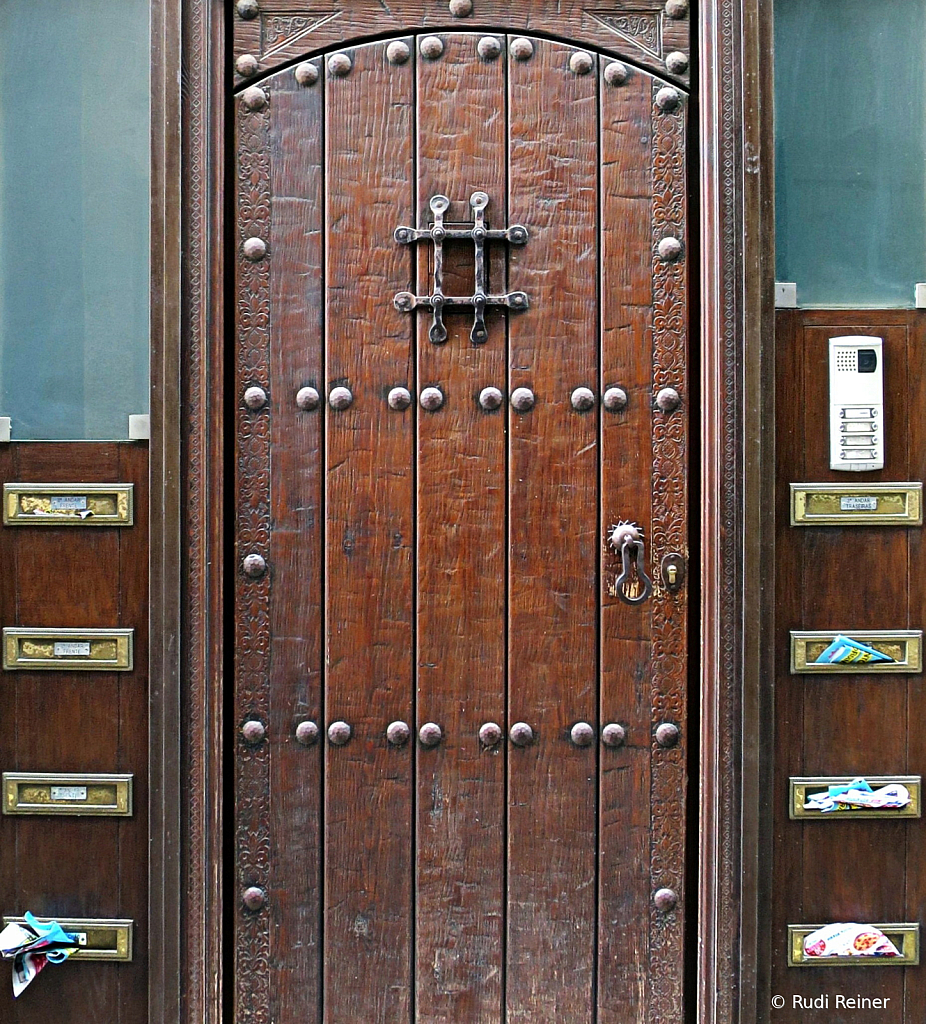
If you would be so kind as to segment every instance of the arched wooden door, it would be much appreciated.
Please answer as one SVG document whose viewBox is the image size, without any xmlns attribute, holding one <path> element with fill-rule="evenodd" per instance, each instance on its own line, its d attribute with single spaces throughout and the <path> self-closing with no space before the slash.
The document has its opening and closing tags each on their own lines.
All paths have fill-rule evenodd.
<svg viewBox="0 0 926 1024">
<path fill-rule="evenodd" d="M 235 1018 L 236 1022 L 604 1024 L 681 1020 L 686 790 L 688 343 L 684 92 L 639 67 L 553 39 L 483 31 L 437 31 L 346 46 L 260 77 L 237 92 L 236 497 L 237 515 L 235 730 Z M 637 535 L 612 531 L 622 520 L 637 524 Z"/>
</svg>

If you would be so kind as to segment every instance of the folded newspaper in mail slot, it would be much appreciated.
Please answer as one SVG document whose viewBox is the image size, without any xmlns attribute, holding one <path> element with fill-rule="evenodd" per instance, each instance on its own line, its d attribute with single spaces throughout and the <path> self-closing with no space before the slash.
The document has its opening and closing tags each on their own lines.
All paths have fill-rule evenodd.
<svg viewBox="0 0 926 1024">
<path fill-rule="evenodd" d="M 829 785 L 827 791 L 810 795 L 804 805 L 804 809 L 825 813 L 842 810 L 869 809 L 873 810 L 900 809 L 907 806 L 911 801 L 909 790 L 901 783 L 891 783 L 874 790 L 865 778 L 857 778 L 846 784 Z"/>
<path fill-rule="evenodd" d="M 875 662 L 891 662 L 895 659 L 884 653 L 841 634 L 837 634 L 832 642 L 815 660 L 816 664 L 860 663 Z"/>
<path fill-rule="evenodd" d="M 32 914 L 27 912 L 25 916 L 25 923 L 11 923 L 0 931 L 0 957 L 13 961 L 13 997 L 17 998 L 48 963 L 61 963 L 79 948 L 80 941 L 77 935 L 66 932 L 55 922 L 39 923 Z"/>
</svg>

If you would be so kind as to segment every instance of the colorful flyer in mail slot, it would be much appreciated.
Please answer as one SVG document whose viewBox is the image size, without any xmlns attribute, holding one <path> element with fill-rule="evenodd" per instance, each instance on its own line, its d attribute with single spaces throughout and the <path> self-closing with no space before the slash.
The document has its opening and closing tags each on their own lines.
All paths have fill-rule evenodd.
<svg viewBox="0 0 926 1024">
<path fill-rule="evenodd" d="M 896 660 L 884 653 L 839 633 L 827 648 L 816 658 L 815 663 L 820 664 L 883 662 L 891 662 Z"/>
<path fill-rule="evenodd" d="M 11 923 L 0 931 L 0 957 L 13 960 L 13 993 L 15 998 L 21 994 L 48 963 L 61 963 L 79 948 L 79 936 L 66 932 L 55 922 L 40 924 L 30 912 L 25 914 L 25 923 Z"/>
</svg>

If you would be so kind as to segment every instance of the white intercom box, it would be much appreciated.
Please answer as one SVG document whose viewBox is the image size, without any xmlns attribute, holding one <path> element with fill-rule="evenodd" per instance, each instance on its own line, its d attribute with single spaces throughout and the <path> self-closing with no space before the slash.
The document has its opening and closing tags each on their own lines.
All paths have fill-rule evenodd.
<svg viewBox="0 0 926 1024">
<path fill-rule="evenodd" d="M 835 470 L 854 471 L 869 471 L 882 469 L 884 465 L 883 351 L 883 339 L 874 337 L 847 336 L 829 338 L 830 448 L 830 467 Z"/>
</svg>

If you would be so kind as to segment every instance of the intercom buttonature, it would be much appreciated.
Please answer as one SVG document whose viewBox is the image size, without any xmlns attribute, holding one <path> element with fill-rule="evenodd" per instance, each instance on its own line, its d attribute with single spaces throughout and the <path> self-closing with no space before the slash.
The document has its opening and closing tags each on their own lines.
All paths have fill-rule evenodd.
<svg viewBox="0 0 926 1024">
<path fill-rule="evenodd" d="M 883 370 L 882 338 L 860 336 L 829 338 L 830 432 L 830 467 L 835 470 L 850 471 L 869 471 L 882 469 L 884 464 Z"/>
</svg>

